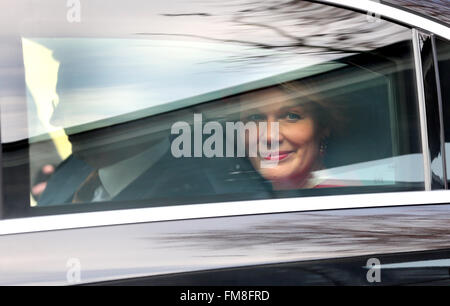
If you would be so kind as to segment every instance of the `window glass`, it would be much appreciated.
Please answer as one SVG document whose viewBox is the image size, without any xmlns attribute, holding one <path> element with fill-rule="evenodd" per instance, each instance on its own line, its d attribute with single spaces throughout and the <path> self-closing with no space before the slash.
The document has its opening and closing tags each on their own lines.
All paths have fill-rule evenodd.
<svg viewBox="0 0 450 306">
<path fill-rule="evenodd" d="M 441 132 L 440 103 L 438 93 L 436 73 L 436 65 L 434 57 L 434 51 L 433 47 L 434 43 L 434 39 L 431 35 L 419 33 L 419 40 L 422 68 L 422 74 L 424 85 L 425 108 L 427 128 L 428 150 L 430 154 L 431 168 L 431 189 L 441 189 L 445 188 L 443 161 Z"/>
<path fill-rule="evenodd" d="M 439 74 L 440 82 L 440 86 L 442 98 L 443 108 L 444 127 L 445 143 L 445 162 L 447 171 L 447 182 L 449 181 L 450 167 L 450 91 L 447 84 L 450 79 L 450 43 L 445 40 L 437 38 L 436 40 L 436 44 L 438 63 Z"/>
<path fill-rule="evenodd" d="M 75 211 L 218 202 L 234 200 L 412 190 L 424 190 L 417 101 L 414 80 L 410 29 L 367 15 L 339 8 L 305 1 L 266 3 L 239 1 L 225 4 L 219 1 L 196 2 L 181 0 L 169 3 L 135 0 L 109 3 L 106 11 L 102 1 L 92 1 L 82 6 L 61 8 L 58 1 L 49 1 L 45 9 L 30 2 L 27 9 L 7 22 L 21 24 L 2 41 L 16 53 L 2 55 L 2 63 L 8 63 L 15 72 L 1 96 L 1 110 L 5 217 Z M 6 79 L 6 68 L 2 68 L 2 77 Z"/>
</svg>

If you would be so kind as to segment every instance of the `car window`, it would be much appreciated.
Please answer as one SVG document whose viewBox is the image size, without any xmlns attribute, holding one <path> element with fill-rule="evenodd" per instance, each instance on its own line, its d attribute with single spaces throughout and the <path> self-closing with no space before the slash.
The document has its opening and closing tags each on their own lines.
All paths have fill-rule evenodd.
<svg viewBox="0 0 450 306">
<path fill-rule="evenodd" d="M 4 216 L 11 217 L 33 214 L 49 214 L 65 208 L 83 211 L 138 207 L 146 207 L 272 198 L 415 190 L 424 190 L 424 174 L 410 29 L 372 16 L 339 8 L 305 1 L 272 3 L 268 4 L 240 1 L 225 5 L 219 1 L 197 2 L 181 0 L 169 4 L 134 0 L 107 14 L 94 5 L 78 10 L 68 6 L 62 18 L 47 14 L 40 15 L 44 20 L 23 17 L 18 31 L 8 45 L 17 52 L 14 62 L 4 54 L 3 62 L 15 63 L 16 74 L 7 84 L 13 95 L 4 90 L 1 113 L 4 184 Z M 57 1 L 49 1 L 49 7 L 56 6 Z"/>
<path fill-rule="evenodd" d="M 450 78 L 450 43 L 444 39 L 436 38 L 436 45 L 438 64 L 440 84 L 441 93 L 442 97 L 443 111 L 444 126 L 445 148 L 445 162 L 447 171 L 447 182 L 449 181 L 450 167 L 450 100 L 450 92 L 447 83 Z"/>
</svg>

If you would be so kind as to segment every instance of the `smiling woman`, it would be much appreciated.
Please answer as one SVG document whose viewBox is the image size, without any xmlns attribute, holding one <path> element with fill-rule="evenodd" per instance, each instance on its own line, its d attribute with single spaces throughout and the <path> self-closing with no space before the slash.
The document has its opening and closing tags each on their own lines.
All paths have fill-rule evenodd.
<svg viewBox="0 0 450 306">
<path fill-rule="evenodd" d="M 258 122 L 258 137 L 254 138 L 246 136 L 246 144 L 249 152 L 253 149 L 259 152 L 254 156 L 248 156 L 254 169 L 261 174 L 263 178 L 270 182 L 274 190 L 328 187 L 338 187 L 335 183 L 327 183 L 322 179 L 315 178 L 312 172 L 324 169 L 323 161 L 327 147 L 327 140 L 331 134 L 338 133 L 337 127 L 342 125 L 343 120 L 337 111 L 339 107 L 336 103 L 327 105 L 325 100 L 311 93 L 311 89 L 305 84 L 291 82 L 245 94 L 240 98 L 242 111 L 240 115 L 243 122 Z M 272 148 L 264 153 L 264 148 Z M 266 125 L 260 125 L 263 121 Z M 273 126 L 277 127 L 275 132 Z"/>
</svg>

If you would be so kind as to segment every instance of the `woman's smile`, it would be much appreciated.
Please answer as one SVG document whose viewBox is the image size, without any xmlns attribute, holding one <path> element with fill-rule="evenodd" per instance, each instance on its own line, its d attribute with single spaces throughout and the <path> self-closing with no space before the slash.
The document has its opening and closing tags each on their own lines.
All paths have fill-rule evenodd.
<svg viewBox="0 0 450 306">
<path fill-rule="evenodd" d="M 293 151 L 281 151 L 277 152 L 274 152 L 266 154 L 261 154 L 262 158 L 269 161 L 278 161 L 280 162 L 285 160 L 291 156 L 292 156 Z"/>
</svg>

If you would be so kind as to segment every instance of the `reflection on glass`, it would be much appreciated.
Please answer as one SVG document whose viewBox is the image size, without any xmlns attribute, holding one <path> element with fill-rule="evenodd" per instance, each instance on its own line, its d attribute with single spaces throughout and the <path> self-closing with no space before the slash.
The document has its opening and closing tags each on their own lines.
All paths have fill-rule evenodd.
<svg viewBox="0 0 450 306">
<path fill-rule="evenodd" d="M 446 166 L 447 184 L 449 183 L 450 165 L 450 91 L 447 83 L 450 78 L 450 43 L 442 39 L 436 38 L 436 44 L 438 63 L 440 86 L 442 98 L 443 110 L 444 127 L 445 149 L 444 147 L 445 152 L 443 160 L 444 160 Z"/>
<path fill-rule="evenodd" d="M 443 160 L 441 140 L 441 124 L 439 98 L 436 83 L 436 68 L 435 64 L 432 37 L 429 35 L 421 34 L 420 37 L 421 51 L 422 71 L 424 83 L 424 91 L 425 95 L 428 141 L 431 163 L 431 189 L 440 189 L 444 188 L 444 181 Z"/>
<path fill-rule="evenodd" d="M 268 4 L 242 1 L 225 4 L 217 1 L 195 2 L 179 0 L 169 6 L 136 0 L 125 6 L 118 16 L 104 17 L 96 30 L 87 33 L 65 25 L 50 28 L 43 26 L 33 33 L 24 31 L 21 38 L 26 88 L 25 111 L 21 119 L 26 132 L 2 129 L 3 149 L 11 148 L 6 155 L 11 156 L 24 149 L 30 156 L 21 165 L 29 170 L 30 175 L 23 178 L 36 206 L 52 206 L 71 203 L 126 202 L 126 206 L 150 206 L 273 197 L 282 190 L 333 189 L 332 193 L 352 193 L 372 186 L 371 191 L 423 189 L 423 173 L 419 140 L 416 99 L 412 86 L 410 30 L 382 20 L 368 20 L 366 15 L 334 7 L 303 1 L 287 1 Z M 245 127 L 255 123 L 255 138 L 239 137 L 239 123 Z M 279 147 L 277 151 L 262 151 L 260 142 L 272 143 L 275 138 Z M 14 113 L 2 111 L 2 118 L 7 121 Z M 275 162 L 275 167 L 260 167 L 263 162 Z M 271 123 L 277 123 L 278 131 L 272 135 Z M 27 146 L 14 149 L 16 144 L 25 142 Z M 8 171 L 18 173 L 15 163 Z M 244 143 L 244 154 L 240 154 L 240 143 Z M 132 200 L 146 200 L 134 205 Z"/>
</svg>

